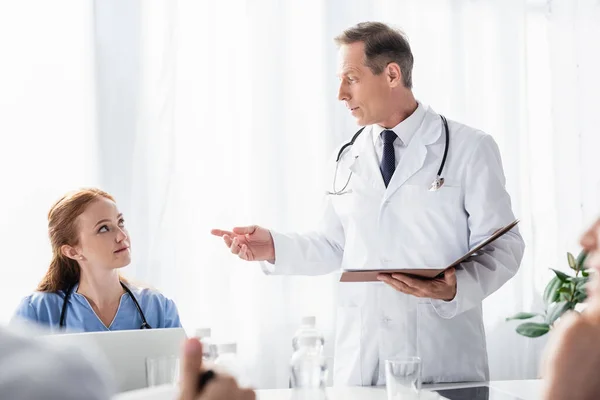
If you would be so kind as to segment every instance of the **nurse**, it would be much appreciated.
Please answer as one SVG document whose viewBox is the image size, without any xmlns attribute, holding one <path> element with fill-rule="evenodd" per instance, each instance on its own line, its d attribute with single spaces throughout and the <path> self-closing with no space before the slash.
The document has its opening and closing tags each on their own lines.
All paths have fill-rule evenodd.
<svg viewBox="0 0 600 400">
<path fill-rule="evenodd" d="M 48 215 L 48 231 L 53 254 L 49 268 L 34 293 L 24 298 L 15 313 L 16 318 L 24 318 L 47 326 L 53 331 L 65 329 L 70 331 L 89 332 L 155 328 L 172 328 L 181 326 L 177 308 L 174 302 L 155 290 L 137 287 L 119 275 L 119 269 L 129 265 L 131 261 L 130 239 L 125 226 L 125 220 L 112 196 L 98 189 L 90 188 L 68 193 L 52 206 Z"/>
</svg>

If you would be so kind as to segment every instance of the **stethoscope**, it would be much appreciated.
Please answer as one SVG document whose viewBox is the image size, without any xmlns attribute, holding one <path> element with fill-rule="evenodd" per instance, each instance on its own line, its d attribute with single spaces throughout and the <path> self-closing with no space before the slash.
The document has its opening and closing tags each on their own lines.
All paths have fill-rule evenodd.
<svg viewBox="0 0 600 400">
<path fill-rule="evenodd" d="M 151 326 L 148 324 L 144 314 L 138 302 L 133 294 L 127 286 L 123 282 L 119 282 L 123 288 L 129 295 L 133 301 L 136 308 L 142 320 L 142 323 L 139 329 L 151 329 Z M 61 328 L 66 327 L 65 319 L 68 301 L 73 290 L 74 286 L 67 289 L 64 300 L 61 313 L 59 325 Z"/>
<path fill-rule="evenodd" d="M 335 173 L 333 181 L 333 191 L 326 193 L 330 195 L 341 195 L 351 193 L 353 190 L 346 190 L 352 176 L 352 170 L 350 173 L 346 182 L 341 190 L 336 190 L 336 184 L 339 162 L 342 156 L 349 147 L 353 145 L 355 141 L 365 128 L 365 126 L 356 132 L 350 141 L 342 146 L 339 151 L 336 158 L 336 164 Z M 436 177 L 429 187 L 429 191 L 437 191 L 443 186 L 445 179 L 441 176 L 444 168 L 447 156 L 449 144 L 449 130 L 446 118 L 442 115 L 439 115 L 443 122 L 445 134 L 445 147 L 443 157 L 439 168 Z M 358 159 L 358 156 L 354 157 Z"/>
</svg>

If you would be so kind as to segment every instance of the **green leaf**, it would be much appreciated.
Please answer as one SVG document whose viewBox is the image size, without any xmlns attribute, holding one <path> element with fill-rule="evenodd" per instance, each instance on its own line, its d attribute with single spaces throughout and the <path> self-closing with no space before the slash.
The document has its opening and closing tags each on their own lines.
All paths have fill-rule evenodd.
<svg viewBox="0 0 600 400">
<path fill-rule="evenodd" d="M 544 291 L 543 299 L 545 304 L 549 305 L 550 303 L 558 301 L 559 294 L 558 291 L 562 284 L 561 280 L 556 276 L 554 276 L 547 285 Z"/>
<path fill-rule="evenodd" d="M 587 271 L 583 270 L 582 271 L 582 276 L 587 278 L 588 276 L 589 278 L 589 273 Z"/>
<path fill-rule="evenodd" d="M 587 298 L 587 293 L 584 291 L 577 291 L 575 294 L 574 299 L 577 303 L 581 303 L 585 301 Z"/>
<path fill-rule="evenodd" d="M 553 269 L 551 269 L 556 275 L 561 282 L 567 282 L 570 277 L 564 273 L 560 271 Z"/>
<path fill-rule="evenodd" d="M 577 258 L 576 263 L 578 270 L 583 270 L 587 269 L 585 265 L 585 261 L 587 257 L 587 254 L 583 249 L 579 254 Z"/>
<path fill-rule="evenodd" d="M 541 336 L 549 332 L 550 328 L 549 324 L 541 323 L 528 322 L 521 324 L 516 328 L 516 332 L 523 336 L 533 338 Z"/>
<path fill-rule="evenodd" d="M 587 283 L 588 279 L 589 278 L 585 277 L 581 276 L 582 277 L 575 277 L 571 278 L 571 282 L 575 284 L 583 284 Z"/>
<path fill-rule="evenodd" d="M 559 298 L 559 302 L 562 302 L 571 300 L 572 295 L 569 293 L 560 293 Z"/>
<path fill-rule="evenodd" d="M 567 252 L 567 257 L 570 268 L 576 271 L 578 270 L 577 267 L 576 261 L 573 255 L 569 252 Z"/>
<path fill-rule="evenodd" d="M 546 324 L 552 325 L 562 314 L 568 310 L 573 309 L 575 304 L 567 301 L 561 301 L 563 302 L 556 303 L 549 307 L 546 318 Z"/>
<path fill-rule="evenodd" d="M 541 315 L 537 313 L 519 312 L 511 317 L 506 318 L 506 321 L 513 320 L 520 320 L 532 318 L 536 316 L 537 316 Z"/>
<path fill-rule="evenodd" d="M 562 286 L 558 291 L 558 301 L 570 301 L 576 289 L 576 287 L 575 283 L 571 282 L 567 282 L 562 284 Z"/>
<path fill-rule="evenodd" d="M 585 280 L 579 281 L 575 284 L 575 294 L 579 293 L 579 292 L 583 293 L 587 293 L 586 288 L 586 287 L 588 283 L 588 278 L 585 278 Z"/>
</svg>

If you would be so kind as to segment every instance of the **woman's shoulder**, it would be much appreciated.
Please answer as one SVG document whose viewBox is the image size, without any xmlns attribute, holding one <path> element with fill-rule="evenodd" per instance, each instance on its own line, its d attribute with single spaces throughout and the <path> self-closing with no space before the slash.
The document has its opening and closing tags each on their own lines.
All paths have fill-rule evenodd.
<svg viewBox="0 0 600 400">
<path fill-rule="evenodd" d="M 154 315 L 157 319 L 150 323 L 153 326 L 159 328 L 172 328 L 181 327 L 181 323 L 179 317 L 177 307 L 174 301 L 164 295 L 159 291 L 153 288 L 145 287 L 138 287 L 128 284 L 130 290 L 146 313 L 150 321 L 152 321 L 152 315 Z"/>
<path fill-rule="evenodd" d="M 60 309 L 64 300 L 64 296 L 63 292 L 53 293 L 55 292 L 33 292 L 22 299 L 14 314 L 13 319 L 19 319 L 23 318 L 40 322 L 49 320 L 50 316 Z"/>
<path fill-rule="evenodd" d="M 64 292 L 61 291 L 57 292 L 42 292 L 36 291 L 24 297 L 22 301 L 22 304 L 30 305 L 36 308 L 46 305 L 53 305 L 64 302 Z"/>
<path fill-rule="evenodd" d="M 172 302 L 172 300 L 165 296 L 158 290 L 154 288 L 148 287 L 141 287 L 130 284 L 128 286 L 132 292 L 135 296 L 143 301 L 158 302 L 163 304 L 168 302 Z"/>
</svg>

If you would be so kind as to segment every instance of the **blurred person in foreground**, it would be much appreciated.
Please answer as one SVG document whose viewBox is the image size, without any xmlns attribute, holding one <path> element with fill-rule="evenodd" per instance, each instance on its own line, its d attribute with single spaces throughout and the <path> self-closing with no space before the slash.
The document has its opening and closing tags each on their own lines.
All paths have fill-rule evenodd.
<svg viewBox="0 0 600 400">
<path fill-rule="evenodd" d="M 104 369 L 106 365 L 98 361 L 98 357 L 91 357 L 91 353 L 85 353 L 75 348 L 54 348 L 40 340 L 34 339 L 16 331 L 14 326 L 9 329 L 0 326 L 0 398 L 29 400 L 30 399 L 63 400 L 79 399 L 98 400 L 109 400 L 114 393 L 114 386 Z M 255 400 L 255 393 L 249 389 L 241 389 L 232 377 L 207 371 L 202 364 L 202 344 L 196 339 L 187 339 L 182 349 L 181 380 L 179 394 L 179 400 Z M 203 375 L 206 382 L 203 388 L 199 389 L 199 381 Z"/>
<path fill-rule="evenodd" d="M 587 287 L 588 297 L 586 301 L 587 306 L 582 313 L 573 312 L 565 313 L 553 330 L 546 348 L 542 364 L 543 390 L 543 400 L 560 400 L 564 399 L 575 400 L 600 399 L 600 380 L 597 375 L 600 370 L 600 279 L 598 275 L 600 268 L 600 218 L 584 234 L 581 239 L 581 245 L 587 254 L 586 265 L 591 271 L 591 277 Z"/>
</svg>

